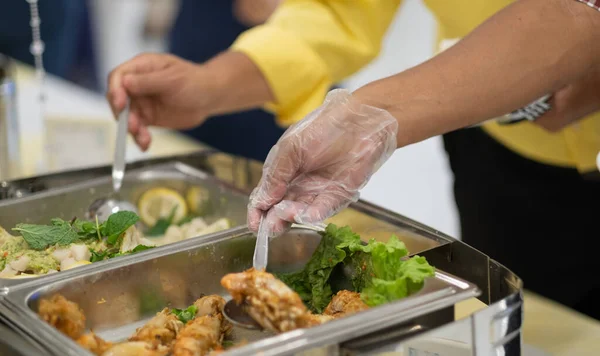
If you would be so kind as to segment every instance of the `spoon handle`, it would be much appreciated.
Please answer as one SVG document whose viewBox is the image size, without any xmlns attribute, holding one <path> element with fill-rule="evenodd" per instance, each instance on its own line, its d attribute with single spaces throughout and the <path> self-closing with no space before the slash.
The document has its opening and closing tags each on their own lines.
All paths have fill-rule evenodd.
<svg viewBox="0 0 600 356">
<path fill-rule="evenodd" d="M 255 249 L 253 259 L 253 266 L 255 270 L 265 270 L 267 266 L 268 258 L 268 251 L 269 237 L 267 224 L 264 223 L 264 214 L 262 214 L 260 222 L 257 237 Z"/>
<path fill-rule="evenodd" d="M 123 111 L 119 115 L 117 126 L 117 135 L 115 149 L 115 154 L 112 173 L 114 193 L 118 192 L 121 188 L 125 169 L 125 161 L 126 143 L 130 102 L 128 98 L 126 105 Z"/>
</svg>

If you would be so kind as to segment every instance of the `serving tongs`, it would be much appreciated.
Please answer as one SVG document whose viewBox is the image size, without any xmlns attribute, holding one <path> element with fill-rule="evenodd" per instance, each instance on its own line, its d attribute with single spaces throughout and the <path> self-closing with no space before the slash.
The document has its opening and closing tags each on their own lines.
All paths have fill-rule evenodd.
<svg viewBox="0 0 600 356">
<path fill-rule="evenodd" d="M 117 133 L 115 147 L 115 153 L 112 172 L 113 193 L 108 197 L 98 199 L 91 204 L 88 210 L 88 214 L 91 219 L 97 216 L 99 221 L 104 221 L 112 214 L 121 211 L 128 211 L 137 212 L 136 207 L 132 204 L 119 198 L 119 193 L 124 177 L 126 162 L 126 142 L 128 130 L 128 121 L 130 110 L 130 101 L 128 98 L 126 105 L 119 115 L 117 125 Z"/>
</svg>

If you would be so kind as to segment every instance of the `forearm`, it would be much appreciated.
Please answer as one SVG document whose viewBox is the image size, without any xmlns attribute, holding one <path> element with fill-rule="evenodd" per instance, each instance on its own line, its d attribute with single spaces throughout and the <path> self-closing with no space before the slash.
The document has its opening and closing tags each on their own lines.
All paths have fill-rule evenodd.
<svg viewBox="0 0 600 356">
<path fill-rule="evenodd" d="M 456 45 L 430 60 L 403 73 L 374 82 L 357 90 L 354 95 L 363 102 L 388 110 L 399 122 L 398 145 L 400 147 L 460 128 L 469 126 L 503 114 L 522 106 L 543 95 L 554 91 L 586 74 L 594 64 L 600 62 L 600 47 L 596 44 L 600 31 L 600 12 L 572 0 L 520 0 L 509 6 L 491 18 Z"/>
<path fill-rule="evenodd" d="M 200 95 L 210 95 L 210 115 L 216 115 L 257 108 L 268 102 L 273 100 L 273 95 L 265 78 L 259 69 L 245 54 L 231 51 L 227 51 L 215 57 L 198 68 L 204 71 L 212 84 L 211 89 L 208 93 L 199 93 Z"/>
</svg>

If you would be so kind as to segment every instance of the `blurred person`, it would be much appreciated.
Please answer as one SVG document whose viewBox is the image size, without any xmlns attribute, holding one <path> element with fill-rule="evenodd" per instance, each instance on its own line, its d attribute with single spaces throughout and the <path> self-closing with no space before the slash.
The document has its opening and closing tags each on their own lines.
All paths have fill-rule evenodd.
<svg viewBox="0 0 600 356">
<path fill-rule="evenodd" d="M 259 216 L 268 211 L 267 221 L 273 233 L 281 232 L 293 221 L 314 223 L 325 219 L 357 199 L 359 190 L 396 149 L 442 133 L 455 180 L 455 196 L 460 216 L 462 240 L 506 265 L 524 280 L 528 289 L 599 319 L 593 297 L 600 287 L 593 274 L 595 253 L 589 248 L 570 256 L 567 243 L 595 232 L 595 215 L 590 206 L 600 198 L 600 183 L 594 179 L 596 153 L 600 150 L 600 69 L 600 47 L 596 45 L 600 22 L 597 2 L 593 0 L 424 0 L 439 20 L 439 44 L 460 41 L 428 61 L 396 75 L 369 84 L 352 93 L 335 90 L 319 108 L 332 83 L 347 77 L 365 65 L 377 55 L 384 35 L 400 2 L 391 0 L 342 2 L 332 1 L 289 0 L 280 5 L 266 23 L 243 33 L 229 50 L 199 66 L 167 55 L 142 55 L 118 67 L 110 76 L 107 96 L 115 113 L 123 109 L 127 93 L 133 98 L 130 131 L 142 149 L 150 145 L 149 124 L 183 129 L 200 125 L 208 116 L 263 106 L 274 112 L 279 123 L 287 125 L 299 123 L 289 128 L 267 156 L 262 181 L 252 194 L 249 209 L 249 226 L 256 231 Z M 525 105 L 546 94 L 551 94 L 549 112 L 546 103 L 537 103 L 525 110 L 530 119 L 509 126 L 488 120 Z M 483 122 L 483 126 L 459 130 Z"/>
<path fill-rule="evenodd" d="M 45 45 L 43 57 L 46 72 L 66 79 L 77 62 L 77 54 L 82 24 L 81 20 L 86 11 L 86 1 L 58 0 L 39 0 L 38 7 L 41 20 L 40 30 L 42 39 Z M 25 0 L 12 0 L 4 3 L 0 12 L 0 52 L 26 64 L 34 66 L 34 58 L 30 51 L 30 47 L 32 40 L 32 30 L 30 26 L 30 10 L 29 3 Z"/>
<path fill-rule="evenodd" d="M 238 36 L 245 31 L 266 21 L 281 0 L 223 0 L 219 1 L 209 0 L 181 0 L 181 4 L 173 27 L 169 37 L 169 52 L 192 62 L 201 63 L 228 49 Z M 182 131 L 187 135 L 222 151 L 258 160 L 263 162 L 270 149 L 284 132 L 286 128 L 277 124 L 273 114 L 260 108 L 209 117 L 202 125 Z"/>
</svg>

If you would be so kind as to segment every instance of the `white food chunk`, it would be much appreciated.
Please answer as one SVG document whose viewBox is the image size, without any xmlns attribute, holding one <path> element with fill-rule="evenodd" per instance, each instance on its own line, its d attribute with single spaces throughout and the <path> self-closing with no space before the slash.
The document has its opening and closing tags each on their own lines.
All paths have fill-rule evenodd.
<svg viewBox="0 0 600 356">
<path fill-rule="evenodd" d="M 53 253 L 52 251 L 52 255 L 58 262 L 62 262 L 64 260 L 73 256 L 72 254 L 72 250 L 67 248 L 63 249 L 56 249 Z"/>
<path fill-rule="evenodd" d="M 91 256 L 91 254 L 88 247 L 84 244 L 72 244 L 70 248 L 70 249 L 72 253 L 72 257 L 77 261 L 89 261 Z"/>
<path fill-rule="evenodd" d="M 130 251 L 139 245 L 155 246 L 155 243 L 146 238 L 144 238 L 141 232 L 139 232 L 135 226 L 132 226 L 128 229 L 127 229 L 124 235 L 122 243 L 120 248 L 120 252 L 122 253 Z"/>
<path fill-rule="evenodd" d="M 65 270 L 69 268 L 71 266 L 76 263 L 75 259 L 71 257 L 70 257 L 68 258 L 67 258 L 62 261 L 60 266 L 61 270 Z"/>
<path fill-rule="evenodd" d="M 201 218 L 195 218 L 190 221 L 190 222 L 183 225 L 182 228 L 184 236 L 187 239 L 194 237 L 196 237 L 202 235 L 204 230 L 208 227 L 207 223 Z"/>
<path fill-rule="evenodd" d="M 10 265 L 6 265 L 4 269 L 0 273 L 0 278 L 6 278 L 15 276 L 18 272 L 10 267 Z"/>
<path fill-rule="evenodd" d="M 29 256 L 24 255 L 15 260 L 11 262 L 10 263 L 10 267 L 15 270 L 18 271 L 24 271 L 28 268 L 30 260 L 31 260 Z"/>
<path fill-rule="evenodd" d="M 161 244 L 167 244 L 176 242 L 180 241 L 184 239 L 184 235 L 182 229 L 178 226 L 174 225 L 170 225 L 172 226 L 169 226 L 165 233 L 164 237 L 162 239 Z"/>
</svg>

